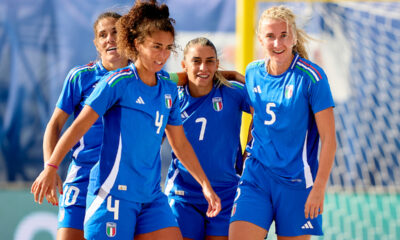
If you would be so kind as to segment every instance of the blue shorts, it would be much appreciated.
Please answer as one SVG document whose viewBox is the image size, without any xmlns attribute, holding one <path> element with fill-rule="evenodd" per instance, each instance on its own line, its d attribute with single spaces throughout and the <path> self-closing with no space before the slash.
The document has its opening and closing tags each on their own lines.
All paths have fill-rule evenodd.
<svg viewBox="0 0 400 240">
<path fill-rule="evenodd" d="M 277 235 L 282 236 L 319 235 L 323 235 L 322 228 L 322 217 L 320 214 L 317 218 L 311 219 L 305 219 L 304 210 L 305 203 L 312 188 L 305 189 L 296 188 L 275 179 L 263 165 L 258 161 L 252 158 L 247 158 L 245 165 L 245 169 L 237 190 L 234 204 L 232 209 L 231 222 L 238 221 L 247 221 L 268 230 L 273 220 L 275 221 L 275 226 Z"/>
<path fill-rule="evenodd" d="M 151 203 L 138 203 L 116 198 L 108 194 L 104 194 L 105 198 L 100 196 L 103 194 L 95 195 L 88 193 L 87 200 L 87 210 L 85 218 L 84 231 L 85 238 L 89 240 L 94 239 L 109 239 L 109 237 L 113 237 L 116 239 L 134 239 L 134 235 L 148 233 L 168 227 L 178 227 L 178 224 L 168 204 L 167 198 L 160 190 L 160 194 Z"/>
<path fill-rule="evenodd" d="M 59 200 L 58 228 L 72 228 L 80 230 L 83 230 L 83 225 L 85 213 L 86 205 L 86 198 L 89 180 L 89 175 L 91 167 L 76 166 L 72 161 L 69 168 L 67 177 L 63 186 L 63 195 L 60 195 Z"/>
<path fill-rule="evenodd" d="M 186 202 L 170 197 L 169 202 L 173 212 L 177 220 L 181 231 L 184 238 L 188 238 L 196 240 L 201 240 L 205 239 L 205 236 L 228 236 L 229 228 L 229 222 L 235 193 L 233 190 L 228 197 L 221 196 L 221 210 L 219 214 L 215 217 L 211 218 L 207 217 L 206 214 L 208 207 L 207 203 L 203 204 Z"/>
<path fill-rule="evenodd" d="M 80 230 L 84 231 L 83 230 L 83 225 L 85 214 L 85 207 L 72 205 L 72 206 L 65 207 L 59 206 L 58 221 L 58 228 L 72 228 Z"/>
</svg>

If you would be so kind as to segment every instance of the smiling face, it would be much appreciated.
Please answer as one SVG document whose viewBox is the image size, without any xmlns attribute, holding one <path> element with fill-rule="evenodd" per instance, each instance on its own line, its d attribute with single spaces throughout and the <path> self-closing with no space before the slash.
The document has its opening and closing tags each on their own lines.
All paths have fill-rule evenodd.
<svg viewBox="0 0 400 240">
<path fill-rule="evenodd" d="M 202 90 L 202 92 L 207 93 L 212 89 L 214 76 L 218 68 L 219 63 L 214 49 L 209 46 L 203 46 L 198 44 L 190 47 L 184 57 L 184 61 L 182 61 L 182 66 L 185 72 L 187 73 L 189 81 L 189 86 L 191 93 L 196 92 L 191 90 L 196 87 L 198 90 Z"/>
<path fill-rule="evenodd" d="M 174 48 L 174 37 L 172 33 L 163 31 L 157 31 L 146 37 L 145 38 L 142 44 L 135 40 L 135 47 L 138 53 L 136 58 L 135 65 L 139 68 L 143 68 L 147 71 L 153 73 L 160 71 L 164 65 L 167 61 L 171 53 Z"/>
<path fill-rule="evenodd" d="M 274 66 L 289 66 L 293 57 L 292 49 L 296 42 L 291 26 L 284 21 L 279 19 L 270 18 L 266 18 L 261 22 L 259 29 L 258 38 L 262 47 L 266 52 L 270 59 L 270 63 Z"/>
<path fill-rule="evenodd" d="M 104 66 L 116 65 L 116 62 L 121 61 L 121 56 L 118 52 L 116 42 L 117 33 L 115 25 L 117 19 L 110 17 L 104 18 L 99 21 L 96 27 L 94 43 Z"/>
</svg>

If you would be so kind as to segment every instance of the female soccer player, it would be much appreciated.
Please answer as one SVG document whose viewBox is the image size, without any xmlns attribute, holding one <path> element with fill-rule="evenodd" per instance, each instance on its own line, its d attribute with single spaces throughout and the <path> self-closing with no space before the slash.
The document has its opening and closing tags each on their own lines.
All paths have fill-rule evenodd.
<svg viewBox="0 0 400 240">
<path fill-rule="evenodd" d="M 160 181 L 160 146 L 164 130 L 173 149 L 201 186 L 205 197 L 209 203 L 207 215 L 214 218 L 220 211 L 220 200 L 213 190 L 197 159 L 191 146 L 184 134 L 179 113 L 176 85 L 168 80 L 169 76 L 162 68 L 173 50 L 175 33 L 173 25 L 173 19 L 169 18 L 169 10 L 165 4 L 159 5 L 154 1 L 137 1 L 128 14 L 122 17 L 117 23 L 118 47 L 133 63 L 124 68 L 109 74 L 103 78 L 89 98 L 85 102 L 85 106 L 78 117 L 61 138 L 46 165 L 58 166 L 67 152 L 91 126 L 99 116 L 103 116 L 104 133 L 100 159 L 91 172 L 88 193 L 84 228 L 86 239 L 107 239 L 111 236 L 120 239 L 182 239 L 177 223 L 168 204 L 166 196 L 161 192 Z M 47 167 L 35 182 L 35 198 L 43 196 L 54 184 L 55 168 Z"/>
<path fill-rule="evenodd" d="M 206 217 L 207 203 L 202 195 L 202 188 L 188 172 L 173 151 L 171 164 L 167 178 L 165 191 L 169 198 L 170 204 L 179 224 L 184 239 L 197 239 L 219 240 L 228 239 L 229 222 L 231 211 L 239 177 L 235 171 L 235 166 L 238 150 L 241 154 L 239 139 L 242 111 L 250 112 L 246 96 L 246 91 L 243 84 L 233 81 L 228 81 L 217 71 L 219 63 L 215 46 L 211 41 L 205 38 L 197 38 L 188 42 L 184 50 L 184 59 L 181 64 L 189 79 L 186 85 L 178 88 L 181 111 L 181 115 L 186 136 L 193 147 L 200 162 L 213 188 L 221 199 L 222 209 L 219 215 L 213 218 Z"/>
<path fill-rule="evenodd" d="M 117 13 L 111 12 L 106 12 L 98 16 L 93 27 L 95 37 L 94 43 L 99 54 L 100 61 L 81 66 L 76 67 L 71 70 L 65 80 L 64 86 L 53 114 L 48 124 L 44 135 L 43 150 L 45 163 L 49 160 L 55 146 L 59 139 L 60 133 L 70 114 L 74 113 L 76 118 L 84 106 L 84 102 L 89 96 L 100 79 L 109 71 L 124 67 L 128 65 L 128 60 L 117 52 L 116 45 L 116 31 L 115 24 L 121 16 Z M 60 197 L 57 239 L 62 240 L 75 239 L 84 239 L 83 226 L 86 203 L 86 197 L 89 180 L 89 174 L 91 169 L 98 160 L 102 141 L 103 129 L 101 118 L 99 118 L 90 129 L 71 150 L 72 159 L 64 186 L 62 191 L 60 178 L 57 173 L 55 175 L 60 193 L 64 193 Z M 55 188 L 45 197 L 54 205 L 58 204 L 56 190 Z M 52 166 L 44 166 L 47 168 Z"/>
<path fill-rule="evenodd" d="M 334 104 L 326 75 L 320 67 L 308 60 L 305 44 L 308 37 L 305 32 L 296 27 L 295 16 L 291 10 L 283 6 L 269 8 L 263 12 L 258 24 L 258 38 L 267 55 L 266 59 L 253 62 L 247 68 L 245 77 L 247 90 L 254 113 L 253 120 L 252 141 L 246 149 L 250 154 L 245 163 L 245 169 L 239 184 L 233 208 L 229 233 L 229 239 L 264 239 L 272 222 L 275 221 L 278 239 L 310 239 L 311 235 L 322 235 L 322 217 L 325 189 L 334 159 L 336 145 L 333 108 Z M 318 157 L 319 138 L 321 138 L 321 149 Z"/>
</svg>

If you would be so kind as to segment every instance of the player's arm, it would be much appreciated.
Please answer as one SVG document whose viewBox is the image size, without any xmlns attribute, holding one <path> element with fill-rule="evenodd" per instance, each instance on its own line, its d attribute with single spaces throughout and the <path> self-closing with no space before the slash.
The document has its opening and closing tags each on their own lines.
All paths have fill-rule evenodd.
<svg viewBox="0 0 400 240">
<path fill-rule="evenodd" d="M 184 132 L 182 125 L 175 126 L 167 124 L 165 131 L 169 142 L 175 154 L 184 166 L 191 174 L 202 187 L 203 193 L 209 205 L 207 212 L 207 217 L 214 217 L 218 214 L 221 209 L 221 203 L 219 198 L 212 188 L 201 166 L 191 145 L 187 139 Z"/>
<path fill-rule="evenodd" d="M 36 179 L 32 185 L 31 191 L 34 195 L 35 201 L 41 204 L 44 196 L 50 194 L 50 191 L 54 190 L 56 184 L 55 179 L 56 172 L 58 167 L 68 152 L 79 140 L 90 128 L 95 122 L 99 116 L 90 106 L 86 105 L 70 127 L 68 129 L 62 136 L 54 148 L 54 150 L 49 159 L 46 163 L 46 167 L 44 169 Z"/>
<path fill-rule="evenodd" d="M 334 159 L 336 148 L 335 126 L 333 109 L 334 108 L 330 107 L 315 114 L 317 126 L 321 141 L 321 148 L 319 158 L 319 166 L 314 184 L 305 205 L 305 217 L 308 218 L 308 216 L 312 219 L 316 217 L 323 212 L 323 208 L 324 196 L 326 187 L 332 167 Z"/>
<path fill-rule="evenodd" d="M 58 107 L 56 107 L 46 127 L 44 135 L 43 144 L 43 152 L 44 162 L 48 162 L 47 161 L 50 157 L 58 141 L 61 134 L 62 129 L 68 119 L 69 115 Z"/>
<path fill-rule="evenodd" d="M 57 107 L 56 107 L 46 127 L 43 140 L 43 149 L 44 165 L 49 160 L 52 153 L 59 139 L 62 130 L 69 116 L 66 112 Z M 58 198 L 56 193 L 56 189 L 52 189 L 52 191 L 46 197 L 49 202 L 54 205 L 58 204 Z M 62 194 L 62 183 L 61 179 L 58 174 L 55 175 L 56 186 L 60 194 Z"/>
<path fill-rule="evenodd" d="M 244 84 L 245 84 L 245 79 L 244 75 L 243 75 L 236 71 L 229 71 L 225 70 L 223 71 L 219 71 L 226 79 L 231 80 L 235 80 Z"/>
</svg>

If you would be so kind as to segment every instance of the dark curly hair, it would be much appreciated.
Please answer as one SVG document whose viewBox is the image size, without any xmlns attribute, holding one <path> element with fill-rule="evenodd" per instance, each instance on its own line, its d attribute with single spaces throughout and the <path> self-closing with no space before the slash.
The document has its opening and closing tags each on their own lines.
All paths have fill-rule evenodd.
<svg viewBox="0 0 400 240">
<path fill-rule="evenodd" d="M 159 5 L 156 0 L 144 1 L 138 0 L 130 10 L 129 13 L 121 17 L 116 24 L 117 30 L 117 45 L 121 52 L 131 60 L 136 60 L 138 52 L 134 45 L 135 38 L 139 43 L 143 43 L 146 37 L 157 31 L 163 31 L 171 33 L 175 39 L 175 30 L 173 25 L 176 21 L 169 17 L 169 7 L 165 4 Z"/>
</svg>

